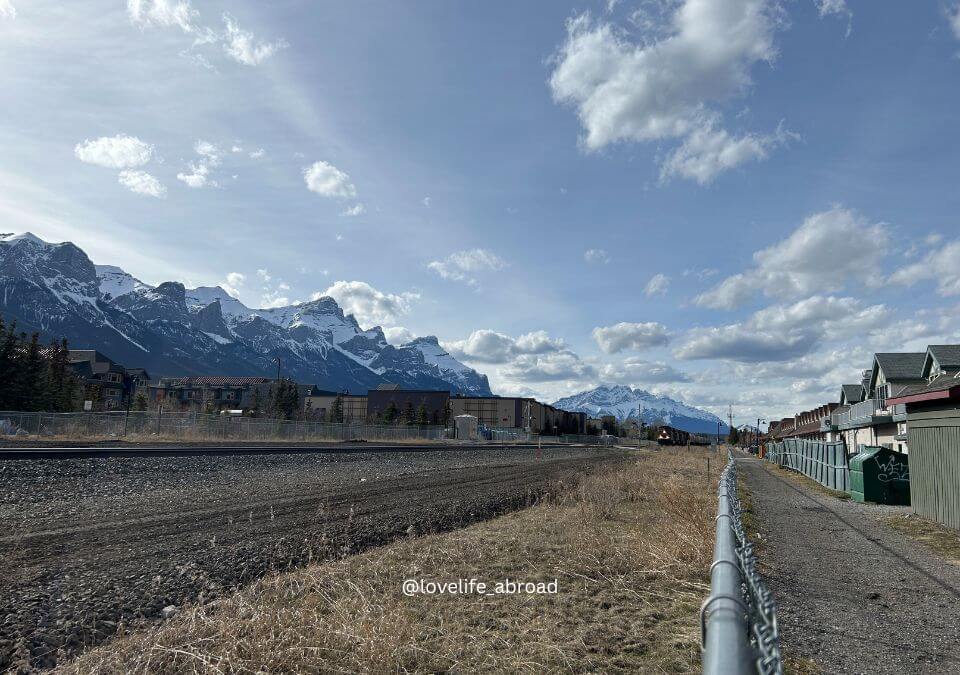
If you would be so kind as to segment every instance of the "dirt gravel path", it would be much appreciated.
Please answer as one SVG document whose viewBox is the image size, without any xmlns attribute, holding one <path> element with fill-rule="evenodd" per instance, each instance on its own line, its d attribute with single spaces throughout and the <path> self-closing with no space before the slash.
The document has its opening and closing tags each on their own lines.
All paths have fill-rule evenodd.
<svg viewBox="0 0 960 675">
<path fill-rule="evenodd" d="M 811 659 L 826 673 L 960 673 L 960 567 L 947 562 L 877 520 L 878 507 L 839 500 L 774 474 L 765 462 L 752 458 L 737 460 L 763 540 L 760 556 L 761 568 L 777 601 L 783 646 L 786 657 Z"/>
<path fill-rule="evenodd" d="M 122 624 L 128 627 L 155 620 L 167 606 L 214 599 L 266 573 L 369 548 L 408 535 L 454 528 L 526 505 L 556 482 L 566 482 L 626 457 L 625 452 L 587 448 L 549 449 L 538 458 L 533 449 L 504 448 L 403 453 L 300 454 L 0 461 L 0 639 L 0 672 L 17 667 L 46 667 L 114 635 Z"/>
</svg>

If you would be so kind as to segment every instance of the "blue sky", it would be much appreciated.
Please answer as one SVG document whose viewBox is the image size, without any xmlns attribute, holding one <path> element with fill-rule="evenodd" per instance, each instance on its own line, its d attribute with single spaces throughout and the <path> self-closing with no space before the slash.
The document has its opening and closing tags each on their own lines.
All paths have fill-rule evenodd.
<svg viewBox="0 0 960 675">
<path fill-rule="evenodd" d="M 656 0 L 604 2 L 217 2 L 213 0 L 0 0 L 0 229 L 76 242 L 98 263 L 119 265 L 144 281 L 226 285 L 250 306 L 290 303 L 328 292 L 366 325 L 383 324 L 392 340 L 435 333 L 454 354 L 491 376 L 496 391 L 554 398 L 606 381 L 641 386 L 725 413 L 731 403 L 739 420 L 785 415 L 832 398 L 880 350 L 906 350 L 960 338 L 957 110 L 960 106 L 960 12 L 951 2 L 824 0 Z"/>
</svg>

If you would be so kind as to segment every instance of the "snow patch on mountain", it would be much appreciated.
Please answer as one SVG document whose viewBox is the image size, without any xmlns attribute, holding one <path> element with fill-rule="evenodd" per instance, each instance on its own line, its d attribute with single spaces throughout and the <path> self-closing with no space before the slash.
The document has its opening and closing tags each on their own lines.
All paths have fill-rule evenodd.
<svg viewBox="0 0 960 675">
<path fill-rule="evenodd" d="M 641 389 L 633 389 L 624 385 L 601 385 L 596 388 L 560 399 L 553 404 L 557 408 L 573 412 L 583 412 L 592 417 L 611 415 L 622 421 L 639 419 L 646 424 L 662 423 L 692 432 L 707 433 L 716 433 L 718 422 L 721 426 L 721 433 L 728 433 L 727 425 L 716 415 L 664 396 L 659 396 Z"/>
</svg>

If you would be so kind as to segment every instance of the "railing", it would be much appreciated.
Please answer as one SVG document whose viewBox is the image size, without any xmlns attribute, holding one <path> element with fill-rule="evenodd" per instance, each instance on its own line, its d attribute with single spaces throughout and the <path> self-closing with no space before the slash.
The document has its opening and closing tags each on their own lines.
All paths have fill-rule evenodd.
<svg viewBox="0 0 960 675">
<path fill-rule="evenodd" d="M 208 415 L 192 413 L 121 412 L 63 413 L 0 412 L 0 437 L 52 439 L 102 439 L 212 441 L 238 440 L 249 441 L 335 441 L 358 440 L 383 441 L 420 440 L 444 440 L 448 431 L 441 426 L 339 424 L 306 421 Z"/>
<path fill-rule="evenodd" d="M 850 487 L 849 469 L 845 449 L 842 442 L 824 442 L 793 438 L 788 438 L 781 442 L 766 443 L 766 459 L 783 467 L 800 472 L 828 488 L 839 491 L 848 492 Z"/>
<path fill-rule="evenodd" d="M 703 672 L 709 675 L 721 675 L 746 673 L 783 674 L 776 609 L 772 596 L 757 572 L 753 548 L 743 528 L 740 502 L 737 493 L 737 474 L 735 461 L 730 453 L 728 463 L 720 479 L 714 560 L 711 569 L 711 593 L 701 608 L 701 636 Z"/>
</svg>

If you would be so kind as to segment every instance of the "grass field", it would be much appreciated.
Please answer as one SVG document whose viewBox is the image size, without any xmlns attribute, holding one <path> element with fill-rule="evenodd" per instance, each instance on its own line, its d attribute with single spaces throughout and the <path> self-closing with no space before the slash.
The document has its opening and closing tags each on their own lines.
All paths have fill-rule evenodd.
<svg viewBox="0 0 960 675">
<path fill-rule="evenodd" d="M 126 634 L 65 664 L 60 671 L 73 673 L 182 672 L 378 672 L 497 671 L 694 672 L 699 670 L 698 607 L 708 591 L 708 572 L 712 556 L 717 480 L 724 461 L 714 455 L 708 476 L 705 451 L 666 450 L 640 454 L 623 467 L 587 477 L 576 485 L 560 485 L 533 507 L 451 533 L 414 537 L 365 553 L 266 578 L 224 599 L 181 609 L 173 618 L 146 630 Z M 472 578 L 492 585 L 503 579 L 546 583 L 557 580 L 557 594 L 403 594 L 400 589 L 405 579 L 446 582 Z"/>
</svg>

